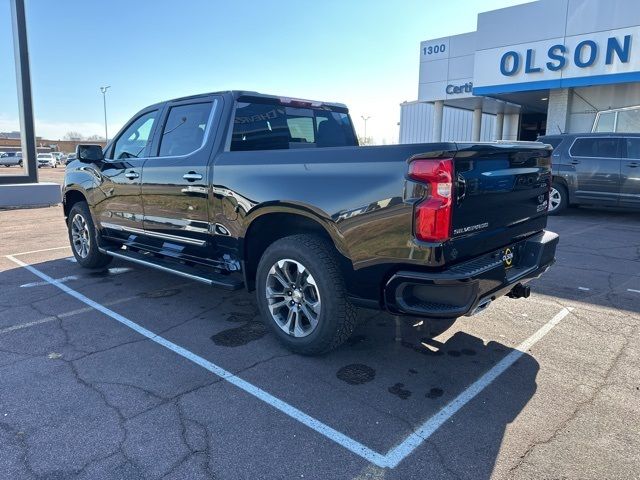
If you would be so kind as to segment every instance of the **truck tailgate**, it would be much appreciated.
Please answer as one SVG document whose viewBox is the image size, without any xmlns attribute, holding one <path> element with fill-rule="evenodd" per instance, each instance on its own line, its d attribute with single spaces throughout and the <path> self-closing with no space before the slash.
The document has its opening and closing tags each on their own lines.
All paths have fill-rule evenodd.
<svg viewBox="0 0 640 480">
<path fill-rule="evenodd" d="M 507 246 L 511 243 L 539 231 L 545 227 L 551 174 L 551 149 L 538 142 L 510 142 L 486 144 L 459 144 L 454 159 L 452 236 L 447 249 L 451 255 L 447 255 L 450 259 L 463 260 L 462 256 L 457 258 L 455 252 L 465 252 L 464 258 Z"/>
</svg>

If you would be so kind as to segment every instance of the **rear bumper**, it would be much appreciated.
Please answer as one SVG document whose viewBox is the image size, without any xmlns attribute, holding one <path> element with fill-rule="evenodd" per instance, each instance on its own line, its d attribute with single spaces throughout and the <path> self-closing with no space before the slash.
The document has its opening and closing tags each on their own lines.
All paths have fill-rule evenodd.
<svg viewBox="0 0 640 480">
<path fill-rule="evenodd" d="M 498 250 L 436 273 L 429 272 L 399 271 L 387 282 L 384 290 L 385 308 L 394 314 L 438 318 L 453 318 L 471 314 L 491 301 L 512 291 L 515 287 L 541 275 L 555 262 L 555 251 L 560 237 L 552 232 L 544 231 L 539 234 L 510 246 L 515 256 L 512 267 L 507 268 L 503 260 L 505 249 Z"/>
</svg>

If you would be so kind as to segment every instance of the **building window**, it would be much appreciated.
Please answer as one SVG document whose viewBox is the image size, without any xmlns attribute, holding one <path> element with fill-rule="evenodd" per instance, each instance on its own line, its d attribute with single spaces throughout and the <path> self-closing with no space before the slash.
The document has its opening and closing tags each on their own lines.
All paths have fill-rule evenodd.
<svg viewBox="0 0 640 480">
<path fill-rule="evenodd" d="M 633 106 L 620 109 L 615 109 L 599 112 L 596 117 L 592 130 L 594 132 L 610 132 L 614 133 L 618 132 L 625 133 L 629 133 L 640 132 L 640 106 Z"/>
</svg>

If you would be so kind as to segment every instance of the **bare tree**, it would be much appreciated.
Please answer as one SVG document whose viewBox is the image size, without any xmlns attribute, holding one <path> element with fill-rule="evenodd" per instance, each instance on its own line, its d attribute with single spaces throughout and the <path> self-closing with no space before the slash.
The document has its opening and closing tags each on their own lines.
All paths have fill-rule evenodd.
<svg viewBox="0 0 640 480">
<path fill-rule="evenodd" d="M 103 141 L 105 140 L 104 136 L 103 136 L 95 134 L 87 137 L 86 136 L 86 140 L 93 141 Z"/>
<path fill-rule="evenodd" d="M 359 145 L 363 146 L 368 145 L 374 145 L 375 143 L 374 139 L 370 136 L 365 137 L 363 136 L 358 136 L 358 141 Z"/>
<path fill-rule="evenodd" d="M 76 141 L 85 139 L 84 138 L 84 136 L 80 133 L 76 131 L 70 131 L 65 134 L 64 139 L 67 140 Z"/>
</svg>

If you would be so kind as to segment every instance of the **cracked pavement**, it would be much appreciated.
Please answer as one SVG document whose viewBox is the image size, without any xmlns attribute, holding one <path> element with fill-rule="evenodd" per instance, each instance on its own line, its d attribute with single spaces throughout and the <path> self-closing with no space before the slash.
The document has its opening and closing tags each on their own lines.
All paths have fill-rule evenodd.
<svg viewBox="0 0 640 480">
<path fill-rule="evenodd" d="M 66 259 L 71 251 L 64 248 L 23 255 L 20 259 L 102 305 L 225 369 L 384 455 L 565 307 L 574 307 L 572 313 L 394 469 L 376 467 L 247 393 L 80 302 L 9 261 L 4 255 L 67 245 L 61 207 L 0 212 L 0 470 L 4 478 L 156 479 L 327 478 L 363 479 L 594 478 L 636 479 L 640 468 L 640 294 L 631 290 L 640 290 L 640 225 L 636 214 L 571 208 L 563 217 L 551 218 L 548 227 L 562 235 L 556 266 L 532 284 L 533 296 L 527 300 L 499 299 L 481 316 L 459 319 L 448 331 L 442 322 L 427 322 L 414 328 L 412 319 L 397 320 L 390 315 L 364 310 L 356 333 L 343 347 L 326 356 L 313 359 L 290 354 L 260 323 L 252 295 L 212 289 L 174 276 L 117 261 L 101 272 L 86 271 Z M 336 374 L 340 370 L 368 374 L 349 382 Z M 426 348 L 425 339 L 438 347 Z"/>
</svg>

